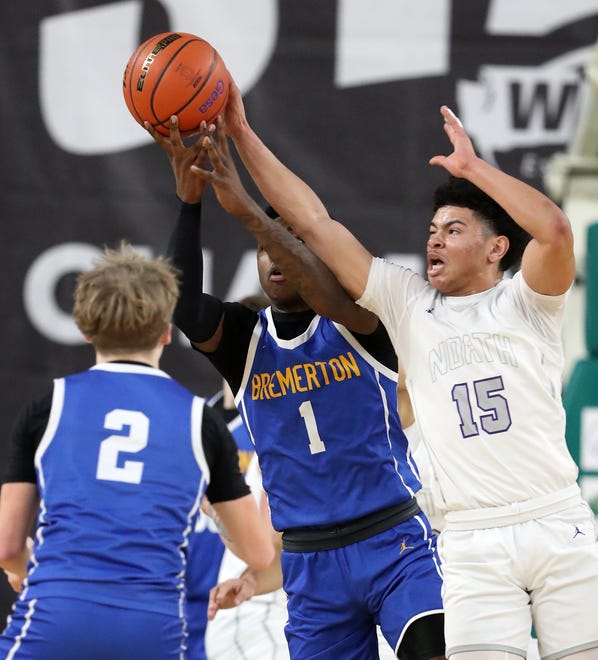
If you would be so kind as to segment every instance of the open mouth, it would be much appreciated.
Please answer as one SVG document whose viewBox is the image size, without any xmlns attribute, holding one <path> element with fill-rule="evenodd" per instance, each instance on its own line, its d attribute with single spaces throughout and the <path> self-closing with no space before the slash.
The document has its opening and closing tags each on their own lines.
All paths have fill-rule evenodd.
<svg viewBox="0 0 598 660">
<path fill-rule="evenodd" d="M 445 265 L 442 260 L 435 256 L 428 256 L 428 273 L 433 275 L 439 273 Z"/>
<path fill-rule="evenodd" d="M 273 267 L 270 271 L 268 275 L 269 280 L 275 282 L 279 282 L 284 281 L 284 277 L 280 269 Z"/>
</svg>

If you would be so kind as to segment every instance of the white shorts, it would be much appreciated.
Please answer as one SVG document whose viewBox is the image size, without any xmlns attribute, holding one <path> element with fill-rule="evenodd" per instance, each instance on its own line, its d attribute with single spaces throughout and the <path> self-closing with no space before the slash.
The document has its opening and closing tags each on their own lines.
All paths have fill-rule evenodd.
<svg viewBox="0 0 598 660">
<path fill-rule="evenodd" d="M 213 621 L 208 622 L 205 639 L 206 655 L 209 660 L 289 660 L 289 653 L 284 628 L 287 621 L 286 596 L 281 589 L 273 593 L 255 597 L 234 608 L 219 611 Z"/>
<path fill-rule="evenodd" d="M 513 653 L 525 657 L 533 623 L 538 639 L 539 653 L 543 659 L 555 660 L 575 651 L 598 648 L 598 549 L 594 516 L 586 503 L 582 502 L 559 512 L 507 526 L 460 531 L 445 529 L 440 535 L 439 548 L 444 578 L 443 592 L 447 657 L 457 652 L 495 650 Z"/>
</svg>

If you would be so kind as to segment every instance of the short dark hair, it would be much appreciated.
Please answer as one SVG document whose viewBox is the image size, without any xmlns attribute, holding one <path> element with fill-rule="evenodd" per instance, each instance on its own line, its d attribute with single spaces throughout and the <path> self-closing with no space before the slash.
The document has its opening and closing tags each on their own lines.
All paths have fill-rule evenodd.
<svg viewBox="0 0 598 660">
<path fill-rule="evenodd" d="M 470 209 L 496 236 L 504 235 L 509 239 L 509 248 L 499 263 L 499 268 L 503 272 L 511 268 L 515 269 L 519 268 L 524 250 L 531 237 L 529 233 L 519 226 L 498 203 L 472 183 L 465 179 L 451 176 L 446 182 L 438 186 L 434 193 L 433 202 L 434 213 L 440 208 L 446 206 L 453 206 Z"/>
</svg>

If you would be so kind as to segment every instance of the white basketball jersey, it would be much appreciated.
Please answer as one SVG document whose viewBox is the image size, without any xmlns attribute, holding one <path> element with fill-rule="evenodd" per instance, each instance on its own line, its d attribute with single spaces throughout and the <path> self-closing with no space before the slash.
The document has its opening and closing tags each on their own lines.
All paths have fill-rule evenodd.
<svg viewBox="0 0 598 660">
<path fill-rule="evenodd" d="M 495 507 L 545 496 L 575 485 L 577 468 L 567 448 L 565 438 L 565 415 L 561 400 L 561 379 L 564 362 L 561 334 L 566 296 L 547 296 L 536 293 L 527 286 L 520 273 L 481 293 L 459 297 L 442 296 L 420 276 L 406 268 L 374 258 L 365 292 L 358 303 L 377 314 L 386 327 L 405 371 L 416 420 L 428 451 L 447 511 Z"/>
</svg>

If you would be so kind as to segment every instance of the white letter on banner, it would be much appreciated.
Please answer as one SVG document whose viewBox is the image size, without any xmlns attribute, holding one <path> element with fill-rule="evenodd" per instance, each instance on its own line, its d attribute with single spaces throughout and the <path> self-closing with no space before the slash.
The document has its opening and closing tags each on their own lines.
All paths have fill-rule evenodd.
<svg viewBox="0 0 598 660">
<path fill-rule="evenodd" d="M 460 118 L 475 141 L 482 157 L 492 163 L 496 163 L 495 152 L 541 145 L 567 143 L 572 134 L 577 115 L 582 66 L 589 56 L 589 49 L 581 49 L 550 61 L 542 65 L 529 67 L 488 65 L 480 67 L 477 81 L 461 80 L 457 82 L 456 95 Z"/>
<path fill-rule="evenodd" d="M 101 249 L 90 244 L 73 242 L 55 245 L 42 252 L 31 264 L 24 278 L 23 293 L 24 308 L 30 322 L 41 335 L 50 340 L 60 344 L 72 345 L 81 344 L 85 341 L 75 323 L 70 312 L 62 310 L 56 301 L 56 288 L 61 278 L 69 274 L 77 274 L 89 270 L 103 254 Z M 255 250 L 247 250 L 242 254 L 227 292 L 223 299 L 233 301 L 262 291 L 257 272 Z M 211 249 L 203 249 L 204 270 L 203 281 L 205 293 L 212 293 L 213 269 L 213 254 Z M 153 258 L 153 251 L 151 247 L 143 245 L 133 245 L 134 250 L 148 258 Z M 188 340 L 179 332 L 178 342 L 184 346 L 188 346 Z"/>
<path fill-rule="evenodd" d="M 58 282 L 64 275 L 87 271 L 102 254 L 100 249 L 84 243 L 64 243 L 47 249 L 33 261 L 25 277 L 23 296 L 25 310 L 32 324 L 41 335 L 58 343 L 72 345 L 81 344 L 85 341 L 70 314 L 63 311 L 56 302 L 55 290 Z"/>
<path fill-rule="evenodd" d="M 378 0 L 368 3 L 361 0 L 339 0 L 338 7 L 335 73 L 335 84 L 340 88 L 352 87 L 390 81 L 444 75 L 449 72 L 450 16 L 451 0 L 425 0 L 419 3 L 412 0 Z"/>
<path fill-rule="evenodd" d="M 129 0 L 56 15 L 42 19 L 40 27 L 40 102 L 42 117 L 49 134 L 59 147 L 74 154 L 91 155 L 120 151 L 148 144 L 153 140 L 130 115 L 122 96 L 122 78 L 126 62 L 137 47 L 143 6 L 142 0 Z M 277 37 L 278 15 L 276 0 L 220 0 L 209 3 L 205 0 L 160 0 L 169 15 L 170 26 L 163 31 L 176 30 L 193 33 L 211 42 L 221 54 L 243 93 L 251 88 L 260 77 L 271 59 Z"/>
<path fill-rule="evenodd" d="M 70 313 L 62 310 L 56 302 L 56 287 L 60 279 L 70 273 L 78 274 L 89 270 L 102 255 L 102 250 L 92 245 L 84 243 L 67 242 L 50 247 L 39 255 L 31 264 L 25 276 L 23 290 L 24 308 L 31 323 L 41 335 L 60 344 L 72 345 L 81 344 L 85 342 Z M 136 245 L 132 247 L 139 253 L 148 258 L 152 258 L 152 249 L 147 246 Z"/>
</svg>

